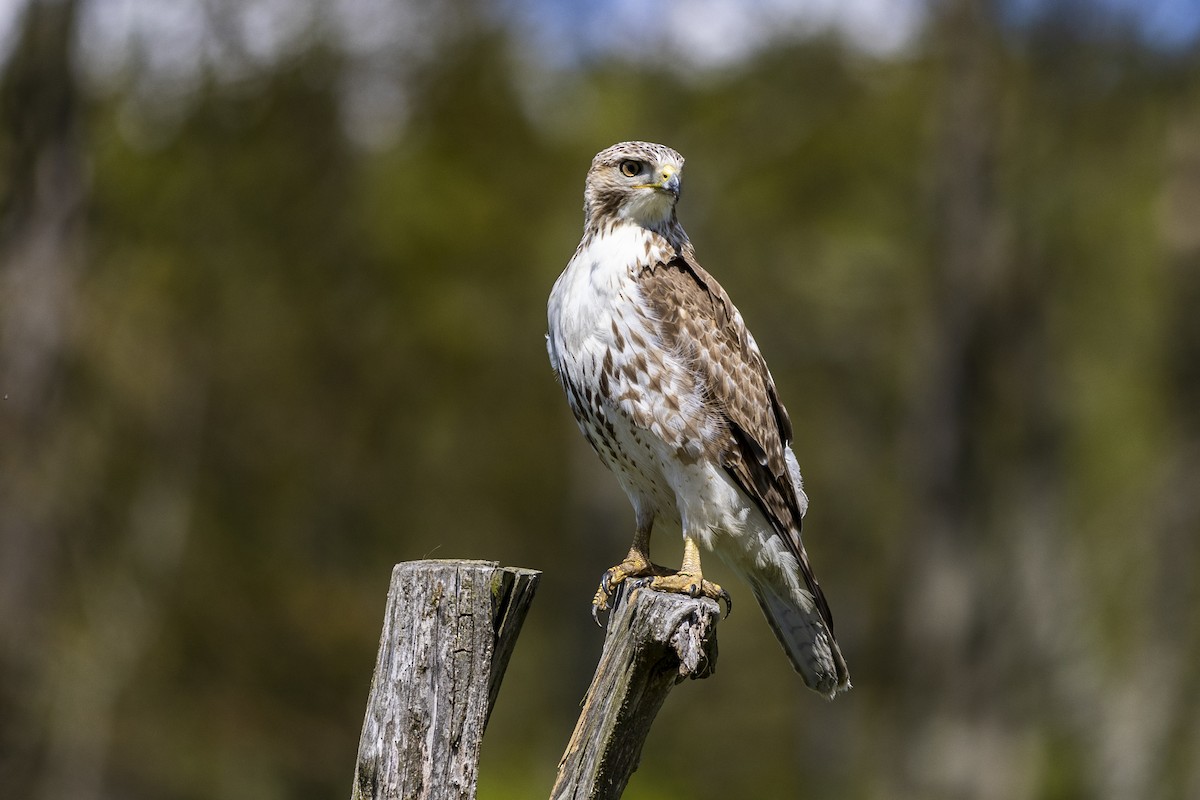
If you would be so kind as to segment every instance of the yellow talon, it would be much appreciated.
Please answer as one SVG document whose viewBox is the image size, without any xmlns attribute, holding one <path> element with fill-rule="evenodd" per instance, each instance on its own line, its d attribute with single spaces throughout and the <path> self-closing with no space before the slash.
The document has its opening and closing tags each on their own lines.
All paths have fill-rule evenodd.
<svg viewBox="0 0 1200 800">
<path fill-rule="evenodd" d="M 593 598 L 592 605 L 593 618 L 600 624 L 598 616 L 600 611 L 609 610 L 611 602 L 620 585 L 630 579 L 671 575 L 672 571 L 665 567 L 655 564 L 649 560 L 648 554 L 637 549 L 631 549 L 625 560 L 609 569 L 602 575 L 599 586 Z"/>
</svg>

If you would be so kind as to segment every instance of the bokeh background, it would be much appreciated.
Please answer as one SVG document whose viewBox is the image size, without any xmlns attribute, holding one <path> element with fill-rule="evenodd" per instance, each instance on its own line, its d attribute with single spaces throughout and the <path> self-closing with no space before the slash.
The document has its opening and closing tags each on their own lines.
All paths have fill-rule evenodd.
<svg viewBox="0 0 1200 800">
<path fill-rule="evenodd" d="M 626 501 L 577 432 L 544 355 L 545 297 L 581 234 L 582 178 L 595 151 L 630 137 L 666 142 L 689 157 L 680 212 L 704 265 L 724 282 L 757 336 L 791 412 L 812 503 L 805 541 L 832 605 L 857 688 L 830 704 L 804 690 L 740 584 L 715 678 L 677 688 L 657 720 L 627 798 L 1200 798 L 1200 6 L 1192 0 L 796 0 L 627 2 L 623 0 L 6 0 L 0 17 L 0 796 L 35 800 L 348 797 L 391 564 L 420 557 L 483 558 L 545 571 L 484 743 L 481 798 L 546 797 L 602 641 L 588 606 L 599 573 L 625 553 L 633 523 Z M 657 557 L 677 564 L 678 542 L 658 540 Z"/>
</svg>

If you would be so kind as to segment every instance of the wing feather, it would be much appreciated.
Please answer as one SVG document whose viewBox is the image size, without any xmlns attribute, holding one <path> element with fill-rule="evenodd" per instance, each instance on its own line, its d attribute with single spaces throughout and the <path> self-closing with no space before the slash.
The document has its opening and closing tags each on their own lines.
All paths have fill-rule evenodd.
<svg viewBox="0 0 1200 800">
<path fill-rule="evenodd" d="M 791 444 L 792 426 L 765 361 L 736 308 L 721 285 L 694 260 L 689 247 L 669 261 L 658 263 L 640 273 L 639 287 L 658 320 L 658 332 L 663 345 L 678 353 L 692 369 L 710 410 L 724 418 L 726 435 L 707 446 L 742 490 L 754 500 L 798 562 L 806 585 L 827 627 L 833 633 L 832 614 L 812 570 L 800 537 L 804 507 L 788 469 L 785 450 Z"/>
</svg>

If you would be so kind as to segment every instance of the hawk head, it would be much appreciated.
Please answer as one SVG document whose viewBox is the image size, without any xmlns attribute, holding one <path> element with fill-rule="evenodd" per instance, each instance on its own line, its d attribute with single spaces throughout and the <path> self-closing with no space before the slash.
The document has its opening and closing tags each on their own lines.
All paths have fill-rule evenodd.
<svg viewBox="0 0 1200 800">
<path fill-rule="evenodd" d="M 633 141 L 616 144 L 598 153 L 594 158 L 586 179 L 585 196 L 585 226 L 590 229 L 623 220 L 648 228 L 662 231 L 675 222 L 675 206 L 678 199 L 684 158 L 672 148 L 653 143 Z"/>
</svg>

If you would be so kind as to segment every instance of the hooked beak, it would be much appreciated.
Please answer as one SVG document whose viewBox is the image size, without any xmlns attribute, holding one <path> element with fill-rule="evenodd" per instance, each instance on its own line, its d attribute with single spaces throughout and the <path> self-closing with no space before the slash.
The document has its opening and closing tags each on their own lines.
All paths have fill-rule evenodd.
<svg viewBox="0 0 1200 800">
<path fill-rule="evenodd" d="M 680 194 L 681 180 L 677 169 L 671 165 L 666 165 L 661 168 L 658 177 L 658 182 L 642 184 L 636 186 L 633 188 L 646 189 L 652 189 L 662 191 L 671 194 L 674 199 L 678 199 Z"/>
<path fill-rule="evenodd" d="M 663 167 L 660 173 L 660 182 L 657 187 L 671 194 L 674 198 L 678 199 L 680 192 L 681 179 L 677 171 L 673 166 L 668 165 Z"/>
</svg>

